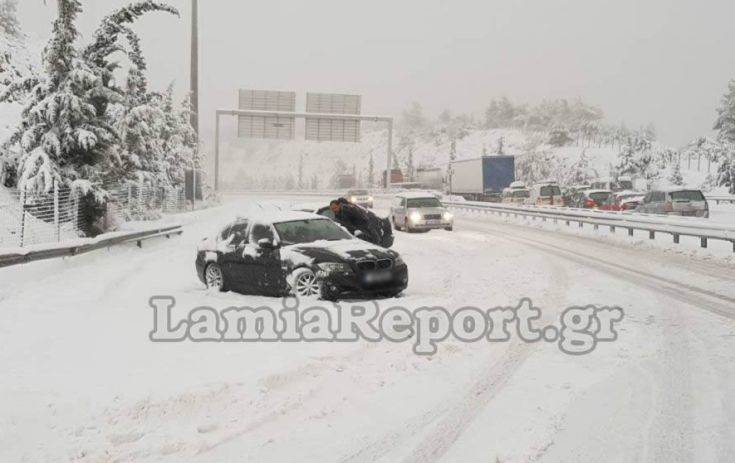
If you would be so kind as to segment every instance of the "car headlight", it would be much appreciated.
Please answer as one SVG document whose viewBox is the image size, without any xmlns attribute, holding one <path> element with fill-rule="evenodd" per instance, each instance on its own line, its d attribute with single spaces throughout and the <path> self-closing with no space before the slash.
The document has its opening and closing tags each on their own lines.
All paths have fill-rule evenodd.
<svg viewBox="0 0 735 463">
<path fill-rule="evenodd" d="M 417 222 L 421 220 L 422 218 L 421 214 L 418 212 L 412 212 L 409 216 L 409 220 L 413 222 Z"/>
<path fill-rule="evenodd" d="M 353 203 L 356 202 L 356 197 L 352 196 L 349 198 L 349 202 Z"/>
<path fill-rule="evenodd" d="M 398 255 L 394 257 L 394 267 L 406 265 L 405 264 L 405 263 L 401 257 L 402 256 Z"/>
<path fill-rule="evenodd" d="M 350 265 L 343 263 L 334 263 L 330 262 L 328 263 L 320 263 L 316 265 L 320 268 L 319 269 L 326 273 L 331 273 L 350 272 L 351 270 Z"/>
<path fill-rule="evenodd" d="M 371 196 L 368 197 L 368 202 L 373 202 L 373 197 Z"/>
<path fill-rule="evenodd" d="M 446 221 L 451 221 L 453 218 L 453 213 L 452 215 L 449 211 L 445 211 L 443 214 L 443 219 Z"/>
</svg>

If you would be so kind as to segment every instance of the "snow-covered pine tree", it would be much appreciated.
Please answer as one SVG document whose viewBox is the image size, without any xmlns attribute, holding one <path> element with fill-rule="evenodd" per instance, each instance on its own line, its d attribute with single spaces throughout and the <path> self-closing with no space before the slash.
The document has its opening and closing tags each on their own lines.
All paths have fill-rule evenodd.
<svg viewBox="0 0 735 463">
<path fill-rule="evenodd" d="M 183 180 L 183 172 L 170 172 L 167 160 L 166 145 L 172 135 L 167 128 L 171 118 L 177 118 L 171 101 L 167 101 L 165 95 L 149 94 L 146 75 L 147 65 L 140 46 L 140 39 L 129 25 L 148 12 L 160 11 L 178 15 L 178 11 L 167 4 L 150 0 L 132 3 L 115 11 L 104 18 L 95 33 L 92 42 L 85 47 L 82 54 L 102 83 L 91 97 L 98 114 L 107 116 L 119 134 L 120 142 L 110 154 L 104 169 L 106 181 L 115 183 L 129 181 L 143 182 L 153 185 L 166 185 L 171 183 L 171 178 Z M 113 73 L 121 64 L 112 57 L 115 53 L 121 51 L 129 58 L 129 67 L 125 88 L 116 87 Z"/>
<path fill-rule="evenodd" d="M 673 163 L 670 174 L 668 180 L 672 185 L 681 186 L 685 183 L 682 175 L 680 166 L 680 162 L 678 160 Z"/>
<path fill-rule="evenodd" d="M 728 83 L 728 91 L 722 98 L 720 106 L 717 110 L 718 114 L 714 127 L 717 132 L 720 139 L 735 143 L 735 78 Z"/>
<path fill-rule="evenodd" d="M 162 95 L 148 95 L 146 80 L 141 70 L 131 66 L 126 81 L 125 97 L 121 105 L 110 109 L 117 114 L 115 121 L 115 128 L 121 141 L 107 172 L 109 179 L 120 182 L 131 181 L 152 186 L 168 185 L 168 175 L 165 163 L 164 146 L 166 134 L 166 104 Z"/>
<path fill-rule="evenodd" d="M 635 159 L 636 153 L 634 140 L 632 135 L 627 137 L 626 141 L 622 144 L 618 156 L 617 163 L 615 167 L 616 172 L 620 175 L 631 175 L 637 173 Z"/>
<path fill-rule="evenodd" d="M 718 109 L 718 116 L 713 129 L 718 130 L 718 140 L 722 145 L 722 149 L 719 158 L 720 162 L 717 175 L 717 185 L 727 187 L 730 194 L 735 194 L 735 117 L 735 79 L 729 82 L 727 92 L 722 98 L 720 107 Z"/>
<path fill-rule="evenodd" d="M 19 160 L 17 184 L 19 188 L 28 191 L 47 192 L 52 189 L 54 183 L 79 189 L 85 193 L 91 193 L 101 200 L 105 195 L 99 174 L 95 167 L 104 156 L 106 148 L 115 140 L 115 133 L 99 116 L 88 98 L 100 84 L 99 80 L 78 54 L 75 45 L 78 34 L 74 23 L 81 10 L 80 0 L 58 0 L 58 15 L 53 27 L 52 36 L 44 51 L 42 74 L 37 85 L 33 89 L 24 110 L 21 124 L 11 138 L 10 143 L 19 142 L 23 151 Z"/>
<path fill-rule="evenodd" d="M 16 12 L 17 8 L 17 0 L 0 0 L 0 102 L 7 103 L 17 101 L 34 86 L 36 82 L 28 79 L 34 77 L 25 45 L 25 37 L 21 31 Z"/>
<path fill-rule="evenodd" d="M 374 157 L 372 151 L 370 153 L 368 168 L 367 188 L 372 188 L 374 185 L 375 170 L 374 161 Z"/>
<path fill-rule="evenodd" d="M 177 109 L 173 99 L 173 85 L 170 85 L 163 95 L 154 95 L 153 103 L 163 115 L 160 120 L 156 135 L 159 140 L 159 149 L 162 159 L 164 178 L 160 179 L 159 183 L 174 186 L 180 186 L 184 184 L 186 170 L 202 168 L 203 160 L 198 157 L 198 142 L 196 133 L 191 124 L 191 104 L 187 96 Z"/>
</svg>

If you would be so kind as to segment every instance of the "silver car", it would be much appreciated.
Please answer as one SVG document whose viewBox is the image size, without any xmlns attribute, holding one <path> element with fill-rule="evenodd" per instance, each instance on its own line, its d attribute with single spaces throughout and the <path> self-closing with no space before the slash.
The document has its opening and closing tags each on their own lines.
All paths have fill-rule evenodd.
<svg viewBox="0 0 735 463">
<path fill-rule="evenodd" d="M 415 231 L 427 231 L 433 229 L 444 229 L 450 231 L 453 229 L 453 216 L 441 203 L 437 197 L 427 193 L 404 193 L 396 196 L 392 203 L 390 213 L 390 218 L 396 230 L 404 230 L 408 232 Z"/>
<path fill-rule="evenodd" d="M 368 190 L 360 189 L 354 189 L 348 191 L 345 197 L 350 203 L 358 205 L 367 208 L 372 208 L 374 204 L 374 201 Z"/>
<path fill-rule="evenodd" d="M 647 192 L 640 204 L 636 209 L 637 212 L 656 214 L 687 216 L 693 216 L 707 218 L 709 217 L 709 208 L 706 199 L 700 190 L 692 189 L 673 189 L 671 190 L 655 190 Z"/>
</svg>

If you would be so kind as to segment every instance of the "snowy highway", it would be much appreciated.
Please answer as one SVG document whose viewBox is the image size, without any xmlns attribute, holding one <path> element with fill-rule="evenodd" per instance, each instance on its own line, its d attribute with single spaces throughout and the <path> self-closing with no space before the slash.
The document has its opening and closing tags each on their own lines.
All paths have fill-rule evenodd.
<svg viewBox="0 0 735 463">
<path fill-rule="evenodd" d="M 292 208 L 304 198 L 234 195 L 218 207 L 171 217 L 185 226 L 183 237 L 115 248 L 78 257 L 0 269 L 0 344 L 0 461 L 130 461 L 213 462 L 226 461 L 453 462 L 730 461 L 735 453 L 735 277 L 732 260 L 705 257 L 591 235 L 560 232 L 495 217 L 457 216 L 453 232 L 396 233 L 395 248 L 410 267 L 410 286 L 400 298 L 377 301 L 381 308 L 397 305 L 413 310 L 428 305 L 448 308 L 512 306 L 525 297 L 543 310 L 543 321 L 552 322 L 569 306 L 620 306 L 625 312 L 617 341 L 601 343 L 589 355 L 567 355 L 550 342 L 465 343 L 447 339 L 433 356 L 416 356 L 408 343 L 262 343 L 153 343 L 148 338 L 154 319 L 147 300 L 156 294 L 176 297 L 175 314 L 198 307 L 260 306 L 282 307 L 282 299 L 207 291 L 193 272 L 196 243 L 239 214 L 249 211 Z M 385 214 L 387 201 L 376 207 Z"/>
</svg>

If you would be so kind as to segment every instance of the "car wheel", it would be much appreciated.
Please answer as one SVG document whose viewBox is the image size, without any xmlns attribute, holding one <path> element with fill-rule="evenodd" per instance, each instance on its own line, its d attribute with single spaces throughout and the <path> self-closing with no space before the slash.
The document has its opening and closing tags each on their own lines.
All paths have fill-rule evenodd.
<svg viewBox="0 0 735 463">
<path fill-rule="evenodd" d="M 448 226 L 450 227 L 445 227 L 445 230 L 448 231 L 453 231 L 453 226 Z"/>
<path fill-rule="evenodd" d="M 321 295 L 321 285 L 313 271 L 307 268 L 299 268 L 292 273 L 291 278 L 292 282 L 291 287 L 293 294 L 299 296 L 308 296 Z"/>
<path fill-rule="evenodd" d="M 396 221 L 395 216 L 392 216 L 391 218 L 392 220 L 393 228 L 400 231 L 401 229 L 398 225 Z"/>
<path fill-rule="evenodd" d="M 205 272 L 205 283 L 208 288 L 216 288 L 220 291 L 225 291 L 226 289 L 224 277 L 224 273 L 219 265 L 215 263 L 211 263 L 206 267 Z"/>
</svg>

